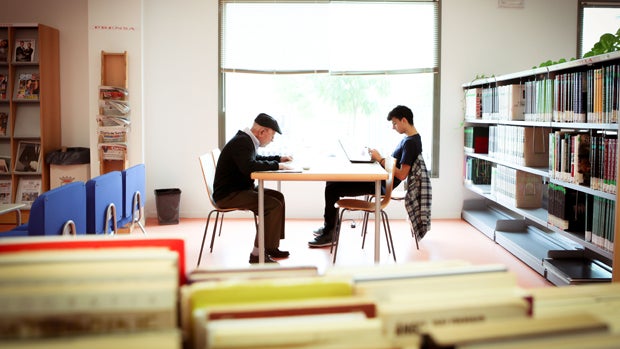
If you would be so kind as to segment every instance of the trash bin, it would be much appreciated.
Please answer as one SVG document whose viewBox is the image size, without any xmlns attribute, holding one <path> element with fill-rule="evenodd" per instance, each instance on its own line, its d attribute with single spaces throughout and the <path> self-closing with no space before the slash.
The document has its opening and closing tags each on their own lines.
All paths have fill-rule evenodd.
<svg viewBox="0 0 620 349">
<path fill-rule="evenodd" d="M 166 189 L 156 189 L 155 191 L 156 207 L 158 222 L 161 225 L 179 224 L 179 211 L 181 190 L 177 188 L 168 188 Z"/>
<path fill-rule="evenodd" d="M 68 147 L 53 151 L 47 154 L 45 160 L 50 166 L 50 187 L 51 189 L 76 181 L 82 181 L 87 182 L 90 178 L 90 149 L 81 147 Z"/>
</svg>

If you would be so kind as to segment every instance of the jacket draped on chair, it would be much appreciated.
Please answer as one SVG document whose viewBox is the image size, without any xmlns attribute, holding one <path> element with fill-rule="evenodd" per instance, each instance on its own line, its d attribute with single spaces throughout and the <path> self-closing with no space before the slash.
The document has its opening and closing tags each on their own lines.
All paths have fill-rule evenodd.
<svg viewBox="0 0 620 349">
<path fill-rule="evenodd" d="M 430 178 L 422 154 L 419 154 L 410 171 L 407 180 L 407 191 L 405 199 L 405 205 L 412 227 L 420 240 L 422 239 L 431 228 L 431 214 L 432 192 Z"/>
</svg>

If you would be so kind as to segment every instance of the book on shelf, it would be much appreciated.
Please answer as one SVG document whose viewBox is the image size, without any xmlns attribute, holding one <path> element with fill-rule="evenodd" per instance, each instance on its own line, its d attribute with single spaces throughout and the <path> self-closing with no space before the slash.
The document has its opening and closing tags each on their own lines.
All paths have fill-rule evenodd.
<svg viewBox="0 0 620 349">
<path fill-rule="evenodd" d="M 18 178 L 18 182 L 16 198 L 16 203 L 21 203 L 25 204 L 29 207 L 34 202 L 41 193 L 42 189 L 41 184 L 41 177 L 31 177 L 23 176 Z"/>
<path fill-rule="evenodd" d="M 559 338 L 575 334 L 585 334 L 606 335 L 610 333 L 609 325 L 598 317 L 588 314 L 568 314 L 568 315 L 539 318 L 512 318 L 487 322 L 438 327 L 431 330 L 428 339 L 429 348 L 474 348 L 478 345 L 483 348 L 486 343 L 489 348 L 497 348 L 506 343 L 517 342 L 523 340 L 549 338 Z"/>
<path fill-rule="evenodd" d="M 9 56 L 10 56 L 9 51 L 9 43 L 8 39 L 4 38 L 0 38 L 0 62 L 8 62 Z"/>
<path fill-rule="evenodd" d="M 40 88 L 39 84 L 40 79 L 38 73 L 20 73 L 17 78 L 16 85 L 16 89 L 15 100 L 38 100 Z"/>
<path fill-rule="evenodd" d="M 17 156 L 14 167 L 14 171 L 17 172 L 29 173 L 33 172 L 35 173 L 40 172 L 41 154 L 41 147 L 40 142 L 36 141 L 19 141 L 18 146 L 17 152 Z"/>
<path fill-rule="evenodd" d="M 8 136 L 9 114 L 5 112 L 1 112 L 0 110 L 0 137 L 3 136 Z"/>
<path fill-rule="evenodd" d="M 10 178 L 0 178 L 0 204 L 10 204 L 12 201 L 12 182 Z"/>
<path fill-rule="evenodd" d="M 482 92 L 481 88 L 469 88 L 465 90 L 465 119 L 479 119 L 482 117 L 481 110 L 481 96 Z"/>
<path fill-rule="evenodd" d="M 211 321 L 207 323 L 206 338 L 207 348 L 348 348 L 371 348 L 382 349 L 395 347 L 382 336 L 380 320 L 375 318 L 368 319 L 363 313 L 343 313 L 338 314 L 304 315 L 279 318 L 261 319 L 244 319 Z M 417 347 L 421 341 L 417 340 L 411 347 Z"/>
<path fill-rule="evenodd" d="M 122 87 L 114 86 L 107 86 L 103 85 L 99 86 L 100 100 L 124 100 L 128 98 L 129 93 L 127 89 Z"/>
<path fill-rule="evenodd" d="M 268 264 L 262 265 L 252 265 L 248 268 L 228 268 L 200 267 L 195 269 L 190 272 L 188 276 L 188 283 L 223 280 L 235 280 L 252 279 L 271 278 L 294 277 L 300 277 L 319 276 L 318 269 L 316 266 L 306 266 L 302 265 L 298 266 L 275 266 Z"/>
<path fill-rule="evenodd" d="M 489 127 L 467 126 L 464 129 L 464 144 L 466 151 L 477 153 L 488 154 L 489 136 Z"/>
<path fill-rule="evenodd" d="M 512 84 L 510 85 L 505 85 L 496 87 L 498 96 L 498 120 L 524 120 L 524 113 L 525 101 L 524 86 L 520 84 Z"/>
<path fill-rule="evenodd" d="M 67 251 L 71 251 L 79 249 L 93 249 L 134 248 L 138 249 L 145 248 L 162 247 L 175 252 L 179 256 L 177 260 L 178 266 L 178 284 L 183 285 L 186 281 L 185 258 L 185 244 L 183 240 L 177 237 L 163 236 L 157 238 L 131 234 L 129 235 L 118 235 L 111 239 L 105 236 L 92 235 L 62 236 L 26 237 L 22 238 L 0 239 L 0 255 L 9 253 L 23 251 L 48 251 L 52 250 Z"/>
<path fill-rule="evenodd" d="M 0 100 L 7 100 L 8 82 L 8 78 L 7 74 L 3 73 L 0 73 Z"/>
<path fill-rule="evenodd" d="M 14 62 L 34 62 L 35 51 L 36 47 L 36 39 L 15 39 L 15 51 Z"/>
<path fill-rule="evenodd" d="M 274 301 L 245 304 L 222 304 L 199 309 L 193 312 L 194 335 L 193 348 L 206 348 L 210 324 L 222 320 L 232 320 L 255 319 L 268 323 L 272 321 L 282 321 L 293 320 L 299 316 L 322 315 L 327 319 L 333 319 L 338 314 L 362 314 L 369 319 L 377 318 L 377 311 L 375 301 L 362 297 L 352 296 L 350 297 L 333 297 L 288 301 Z"/>
<path fill-rule="evenodd" d="M 334 297 L 349 297 L 353 295 L 353 287 L 349 279 L 342 277 L 312 277 L 305 277 L 231 280 L 198 282 L 183 286 L 180 293 L 181 319 L 181 326 L 183 330 L 184 338 L 190 341 L 194 338 L 192 314 L 197 310 L 217 305 L 236 304 L 247 304 L 274 301 L 293 301 L 317 298 Z"/>
</svg>

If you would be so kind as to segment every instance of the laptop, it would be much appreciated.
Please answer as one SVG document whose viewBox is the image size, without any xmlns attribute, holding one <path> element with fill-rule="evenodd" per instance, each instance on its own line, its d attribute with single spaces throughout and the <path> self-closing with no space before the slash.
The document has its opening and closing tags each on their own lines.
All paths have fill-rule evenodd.
<svg viewBox="0 0 620 349">
<path fill-rule="evenodd" d="M 355 144 L 351 142 L 344 141 L 340 138 L 339 142 L 346 156 L 351 163 L 372 163 L 373 161 L 368 151 L 368 147 L 359 145 L 360 144 Z"/>
</svg>

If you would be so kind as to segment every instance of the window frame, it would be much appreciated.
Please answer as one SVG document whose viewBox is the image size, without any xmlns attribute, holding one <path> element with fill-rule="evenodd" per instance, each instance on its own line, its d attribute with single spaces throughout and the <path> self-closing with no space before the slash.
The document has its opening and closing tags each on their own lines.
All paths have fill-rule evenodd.
<svg viewBox="0 0 620 349">
<path fill-rule="evenodd" d="M 582 58 L 583 46 L 583 32 L 584 20 L 583 22 L 584 10 L 586 8 L 613 8 L 620 9 L 620 0 L 602 0 L 592 1 L 582 0 L 578 0 L 578 17 L 577 40 L 576 57 Z"/>
<path fill-rule="evenodd" d="M 437 8 L 436 21 L 436 50 L 435 54 L 436 58 L 436 67 L 431 69 L 433 74 L 433 78 L 432 129 L 432 145 L 425 145 L 425 149 L 430 149 L 431 161 L 429 175 L 433 178 L 439 178 L 440 134 L 440 124 L 441 60 L 441 0 L 393 0 L 392 2 L 417 2 L 436 3 Z M 226 72 L 222 68 L 222 52 L 221 48 L 223 37 L 222 31 L 223 11 L 223 7 L 225 3 L 234 2 L 249 2 L 247 3 L 274 2 L 266 0 L 219 0 L 218 23 L 218 92 L 218 147 L 223 147 L 227 141 L 226 136 L 225 87 L 225 76 Z M 380 0 L 335 0 L 332 2 L 347 3 L 345 2 L 358 3 L 380 3 L 384 1 Z M 329 0 L 275 0 L 285 2 L 308 2 L 315 3 L 320 2 L 329 3 L 333 1 Z M 424 72 L 428 72 L 427 68 Z"/>
</svg>

